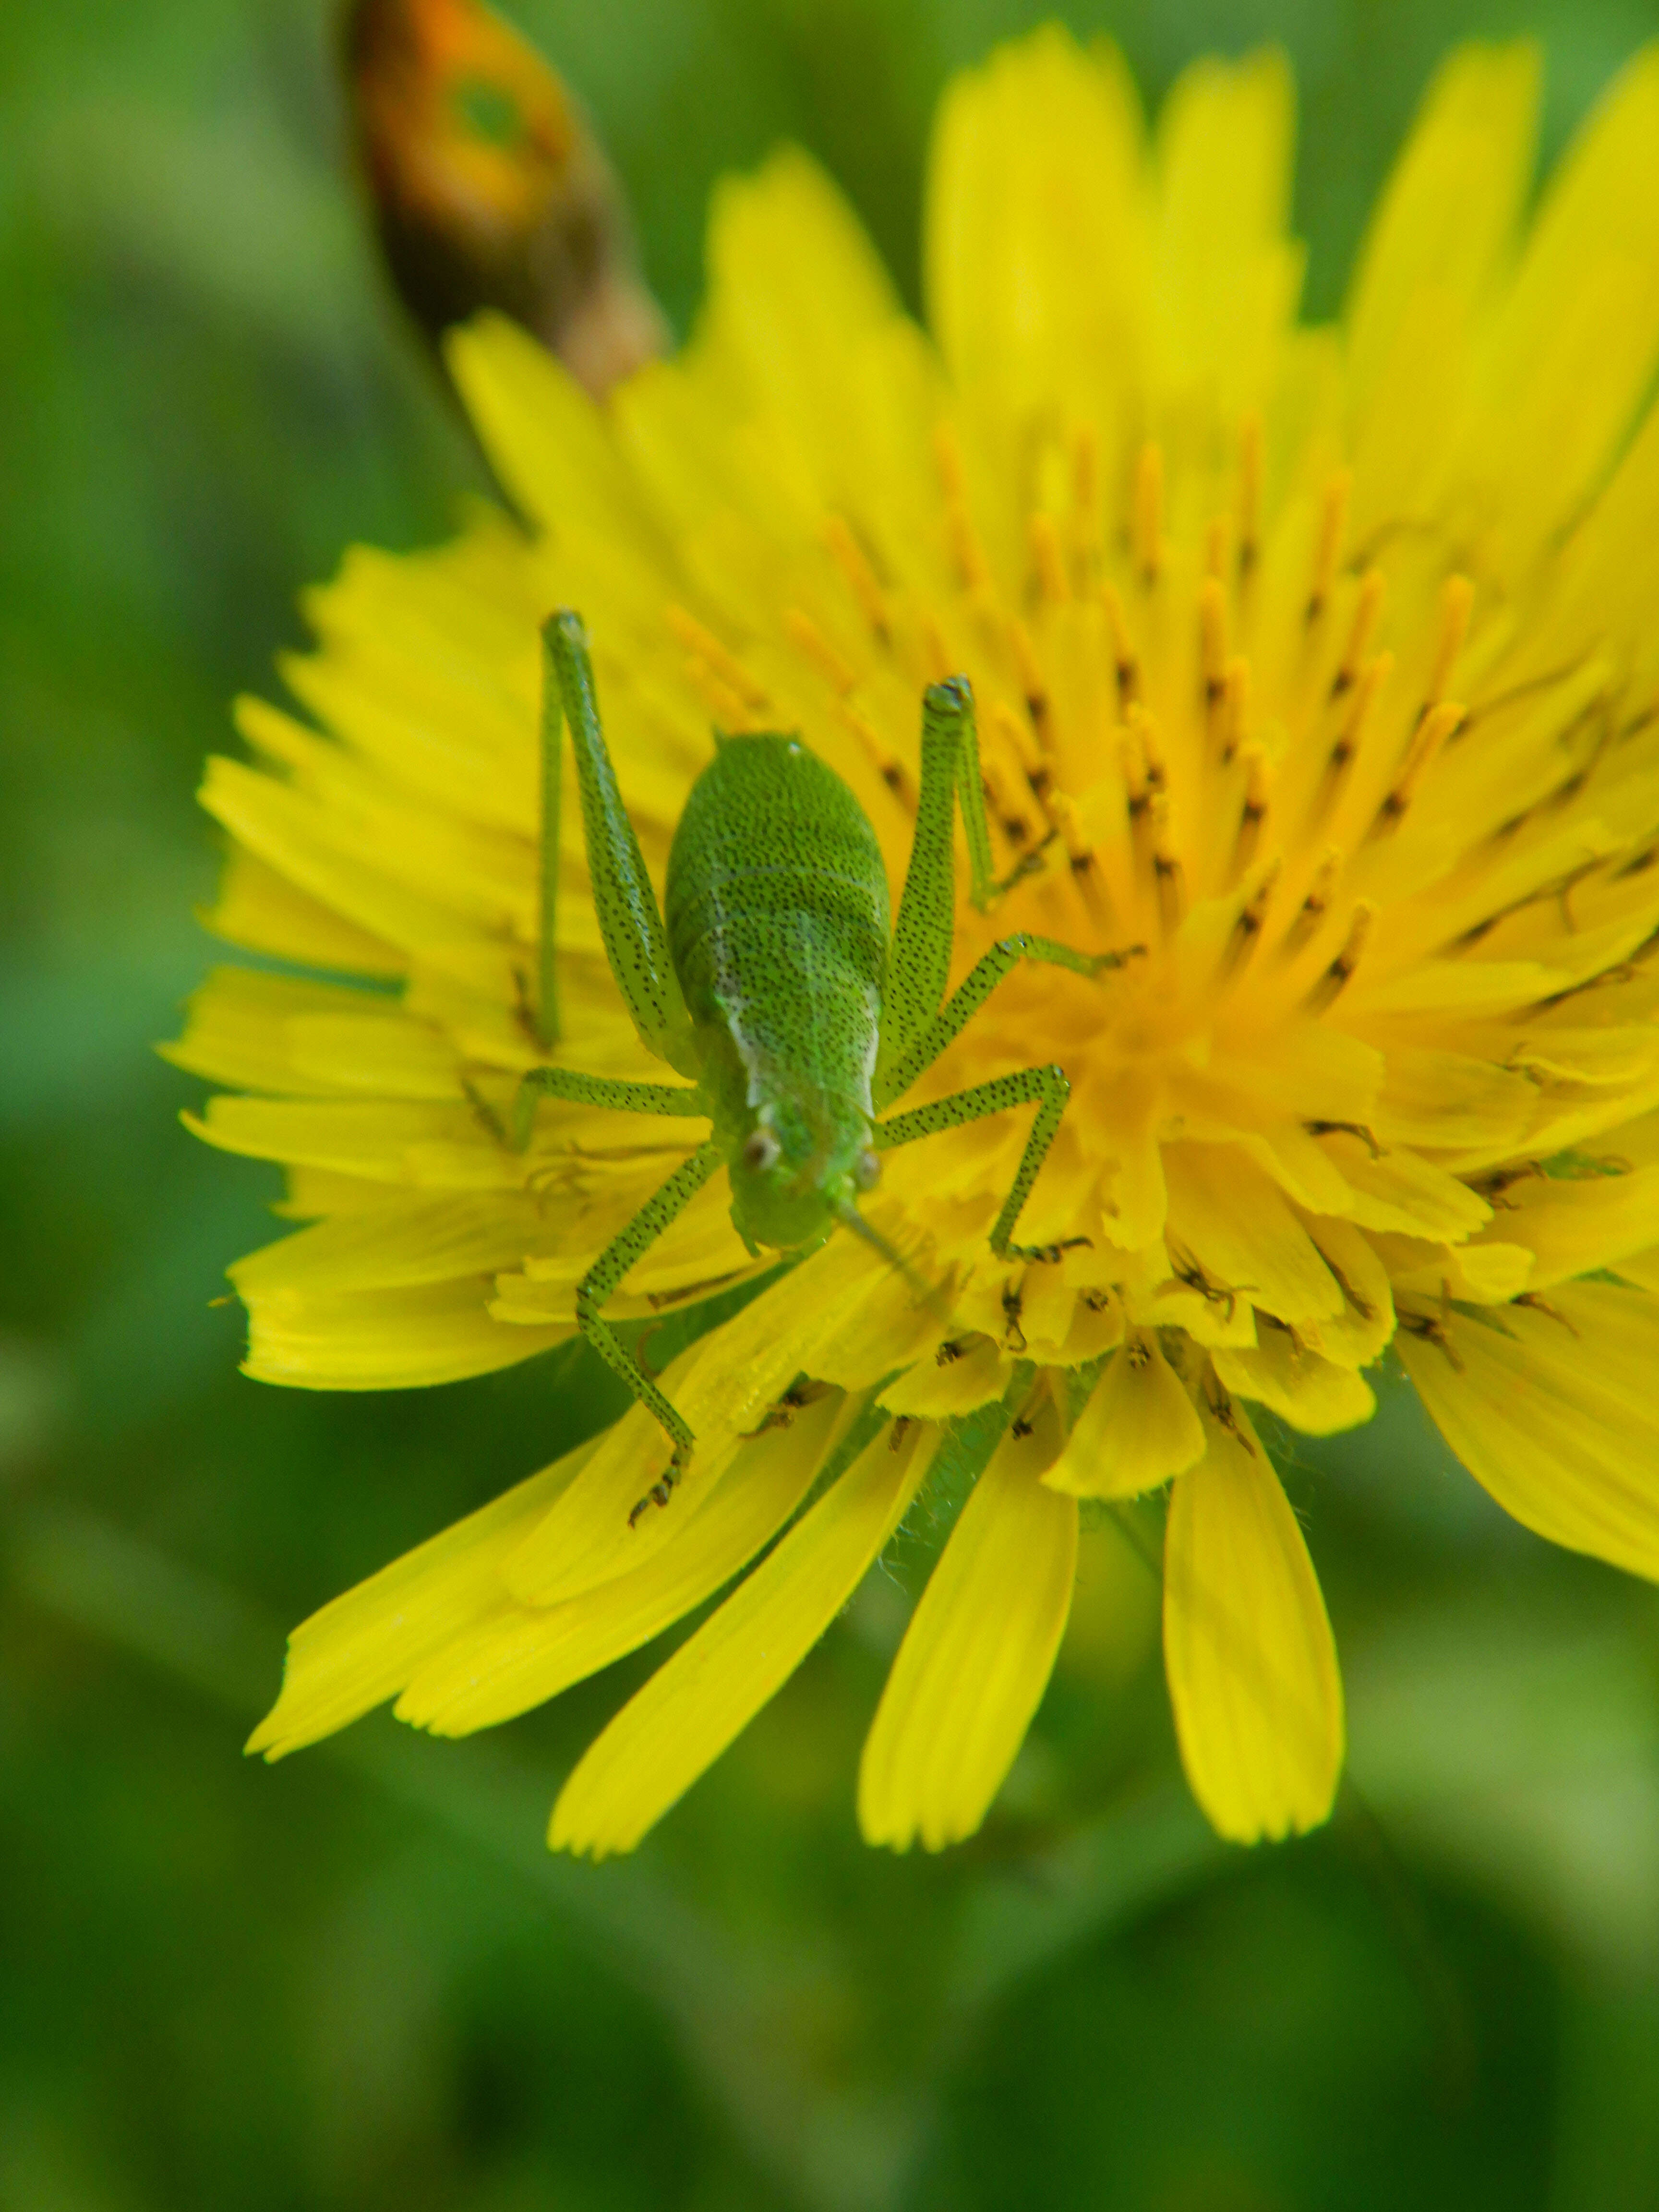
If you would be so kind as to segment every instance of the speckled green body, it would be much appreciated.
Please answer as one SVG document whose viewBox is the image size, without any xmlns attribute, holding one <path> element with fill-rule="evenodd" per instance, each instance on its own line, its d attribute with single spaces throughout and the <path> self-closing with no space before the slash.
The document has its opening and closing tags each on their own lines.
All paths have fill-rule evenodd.
<svg viewBox="0 0 1659 2212">
<path fill-rule="evenodd" d="M 872 1085 L 880 1035 L 890 927 L 890 902 L 883 854 L 863 809 L 843 780 L 794 738 L 758 734 L 725 741 L 692 787 L 669 856 L 665 917 L 670 955 L 692 1025 L 699 1083 L 710 1103 L 715 1137 L 732 1164 L 734 1224 L 750 1243 L 790 1249 L 825 1232 L 849 1197 L 855 1165 L 870 1145 L 874 1110 Z M 776 1139 L 779 1157 L 763 1170 L 749 1166 L 743 1148 L 758 1128 Z"/>
<path fill-rule="evenodd" d="M 1017 1070 L 897 1115 L 887 1111 L 939 1058 L 998 983 L 1021 960 L 1045 962 L 1090 978 L 1123 960 L 1018 933 L 991 946 L 947 1000 L 955 905 L 954 814 L 959 802 L 969 858 L 971 899 L 982 909 L 995 893 L 969 688 L 964 678 L 930 686 L 923 697 L 921 771 L 909 866 L 892 929 L 884 858 L 868 820 L 848 785 L 795 738 L 767 734 L 723 739 L 690 792 L 671 848 L 664 920 L 605 742 L 580 617 L 564 609 L 544 626 L 543 922 L 537 1029 L 550 1051 L 561 1036 L 556 939 L 563 727 L 573 741 L 593 902 L 612 975 L 644 1048 L 689 1081 L 665 1086 L 544 1064 L 524 1076 L 512 1108 L 512 1141 L 526 1146 L 539 1097 L 712 1123 L 709 1139 L 696 1146 L 597 1258 L 575 1288 L 580 1330 L 661 1425 L 672 1449 L 666 1469 L 632 1511 L 665 1503 L 696 1443 L 690 1427 L 601 1314 L 629 1271 L 723 1166 L 731 1182 L 732 1223 L 753 1250 L 803 1251 L 842 1223 L 904 1265 L 864 1219 L 855 1201 L 876 1182 L 882 1152 L 1012 1108 L 1038 1108 L 1017 1173 L 988 1239 L 998 1259 L 1057 1261 L 1064 1246 L 1015 1246 L 1012 1231 L 1059 1124 L 1070 1086 L 1056 1064 Z"/>
</svg>

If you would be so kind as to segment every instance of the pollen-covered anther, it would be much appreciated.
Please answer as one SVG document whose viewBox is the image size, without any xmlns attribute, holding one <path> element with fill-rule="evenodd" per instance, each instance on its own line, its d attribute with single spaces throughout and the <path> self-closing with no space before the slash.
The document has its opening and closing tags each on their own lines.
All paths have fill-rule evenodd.
<svg viewBox="0 0 1659 2212">
<path fill-rule="evenodd" d="M 1243 747 L 1242 757 L 1247 779 L 1232 860 L 1234 875 L 1242 872 L 1254 856 L 1269 808 L 1273 773 L 1265 750 L 1258 744 Z"/>
<path fill-rule="evenodd" d="M 1241 585 L 1248 584 L 1259 562 L 1263 468 L 1263 430 L 1261 416 L 1252 412 L 1241 423 L 1239 445 L 1237 571 Z"/>
<path fill-rule="evenodd" d="M 1468 635 L 1474 595 L 1472 581 L 1459 574 L 1448 578 L 1441 591 L 1440 624 L 1419 715 L 1421 720 L 1440 702 Z"/>
<path fill-rule="evenodd" d="M 1278 947 L 1280 957 L 1291 959 L 1307 945 L 1325 921 L 1335 885 L 1346 864 L 1346 856 L 1339 848 L 1327 848 L 1301 905 Z"/>
<path fill-rule="evenodd" d="M 1070 583 L 1066 574 L 1059 532 L 1052 515 L 1038 510 L 1028 517 L 1027 533 L 1033 572 L 1041 598 L 1055 606 L 1066 603 L 1071 597 Z"/>
<path fill-rule="evenodd" d="M 1373 837 L 1387 835 L 1399 825 L 1417 788 L 1443 747 L 1452 738 L 1463 720 L 1465 709 L 1461 704 L 1443 702 L 1431 709 L 1419 724 L 1394 784 L 1379 805 L 1368 835 Z"/>
<path fill-rule="evenodd" d="M 1283 870 L 1282 857 L 1274 856 L 1255 886 L 1243 899 L 1223 952 L 1218 979 L 1224 983 L 1237 976 L 1260 944 L 1268 912 Z"/>
<path fill-rule="evenodd" d="M 1131 559 L 1138 580 L 1145 589 L 1150 589 L 1158 580 L 1163 563 L 1164 490 L 1164 459 L 1161 447 L 1153 441 L 1142 447 L 1137 465 L 1132 498 L 1129 538 Z"/>
<path fill-rule="evenodd" d="M 731 732 L 747 727 L 754 711 L 699 653 L 687 653 L 684 663 L 685 675 L 710 713 L 717 727 Z"/>
<path fill-rule="evenodd" d="M 1092 917 L 1101 923 L 1109 922 L 1114 909 L 1094 850 L 1075 804 L 1066 792 L 1057 789 L 1049 795 L 1048 810 L 1065 848 L 1073 879 L 1079 886 Z"/>
<path fill-rule="evenodd" d="M 1045 750 L 1051 747 L 1053 737 L 1051 711 L 1047 684 L 1030 632 L 1023 622 L 1016 618 L 1008 624 L 1008 635 L 1021 692 L 1032 732 Z"/>
<path fill-rule="evenodd" d="M 1313 797 L 1307 828 L 1310 830 L 1334 805 L 1346 778 L 1349 769 L 1364 741 L 1380 694 L 1393 672 L 1394 661 L 1391 653 L 1379 653 L 1367 665 L 1352 695 L 1352 702 L 1341 728 L 1330 750 L 1322 776 Z"/>
<path fill-rule="evenodd" d="M 944 496 L 947 534 L 951 557 L 962 587 L 972 596 L 988 596 L 993 590 L 993 580 L 988 561 L 973 522 L 968 500 L 966 474 L 960 444 L 953 426 L 941 422 L 934 434 L 934 457 Z"/>
<path fill-rule="evenodd" d="M 990 720 L 991 730 L 1012 756 L 1038 805 L 1044 806 L 1052 781 L 1051 771 L 1038 748 L 1029 723 L 1021 720 L 1006 702 L 999 700 L 993 708 Z"/>
<path fill-rule="evenodd" d="M 869 629 L 872 640 L 884 651 L 890 648 L 892 639 L 891 620 L 884 594 L 868 557 L 844 516 L 831 514 L 823 526 L 823 541 Z"/>
<path fill-rule="evenodd" d="M 1362 578 L 1356 602 L 1348 639 L 1331 685 L 1331 696 L 1334 701 L 1352 688 L 1364 665 L 1372 644 L 1386 598 L 1386 581 L 1380 571 L 1371 568 Z"/>
<path fill-rule="evenodd" d="M 1224 582 L 1231 530 L 1226 517 L 1218 515 L 1212 517 L 1206 527 L 1204 541 L 1203 571 L 1206 577 Z"/>
<path fill-rule="evenodd" d="M 1033 830 L 1024 809 L 1019 784 L 1000 755 L 988 747 L 981 751 L 981 775 L 992 812 L 1008 842 L 1020 848 L 1030 844 Z"/>
<path fill-rule="evenodd" d="M 1101 597 L 1111 638 L 1120 714 L 1125 714 L 1139 698 L 1141 689 L 1140 671 L 1121 597 L 1115 587 L 1109 584 L 1103 587 Z"/>
<path fill-rule="evenodd" d="M 1244 744 L 1250 705 L 1250 664 L 1243 655 L 1237 655 L 1228 662 L 1224 681 L 1224 693 L 1221 719 L 1221 759 L 1224 765 L 1231 762 Z"/>
<path fill-rule="evenodd" d="M 1229 658 L 1225 595 L 1222 585 L 1214 576 L 1206 576 L 1200 589 L 1198 605 L 1200 640 L 1199 661 L 1200 685 L 1208 738 L 1212 750 L 1218 751 L 1224 735 L 1224 714 Z"/>
<path fill-rule="evenodd" d="M 930 614 L 923 617 L 921 626 L 921 658 L 927 682 L 932 684 L 944 683 L 957 672 L 961 663 L 951 653 L 947 641 L 937 618 Z"/>
<path fill-rule="evenodd" d="M 909 773 L 891 752 L 866 716 L 839 698 L 835 704 L 836 719 L 855 739 L 885 785 L 907 811 L 914 815 L 917 803 L 917 792 Z"/>
<path fill-rule="evenodd" d="M 1100 518 L 1100 453 L 1098 435 L 1092 423 L 1079 424 L 1072 441 L 1073 538 L 1079 593 L 1091 591 L 1097 578 L 1102 552 Z"/>
<path fill-rule="evenodd" d="M 742 702 L 745 708 L 758 712 L 769 705 L 769 694 L 731 650 L 684 607 L 672 603 L 665 611 L 668 627 L 688 654 L 703 662 Z"/>
<path fill-rule="evenodd" d="M 1346 520 L 1352 483 L 1351 473 L 1341 470 L 1328 480 L 1322 496 L 1309 590 L 1304 609 L 1304 620 L 1310 630 L 1316 627 L 1326 611 L 1337 571 Z"/>
<path fill-rule="evenodd" d="M 1324 1012 L 1343 991 L 1358 967 L 1372 930 L 1376 909 L 1370 901 L 1361 901 L 1356 904 L 1343 946 L 1307 994 L 1304 1003 L 1308 1012 L 1316 1014 Z"/>
<path fill-rule="evenodd" d="M 1175 837 L 1170 799 L 1167 792 L 1159 791 L 1152 794 L 1150 810 L 1152 879 L 1160 925 L 1166 940 L 1175 936 L 1185 911 L 1184 873 Z"/>
<path fill-rule="evenodd" d="M 857 685 L 857 673 L 837 652 L 811 617 L 798 607 L 787 610 L 783 618 L 786 632 L 799 649 L 817 668 L 840 698 L 848 697 Z"/>
</svg>

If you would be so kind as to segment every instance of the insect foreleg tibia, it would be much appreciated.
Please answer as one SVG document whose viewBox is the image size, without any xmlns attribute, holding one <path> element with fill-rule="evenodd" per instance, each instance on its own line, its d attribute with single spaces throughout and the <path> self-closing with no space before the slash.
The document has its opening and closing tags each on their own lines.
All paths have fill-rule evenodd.
<svg viewBox="0 0 1659 2212">
<path fill-rule="evenodd" d="M 1023 960 L 1057 966 L 1090 979 L 1108 969 L 1119 968 L 1145 951 L 1141 946 L 1095 955 L 1085 954 L 1057 941 L 1022 933 L 1001 940 L 982 956 L 944 1007 L 914 1036 L 908 1048 L 878 1067 L 874 1092 L 878 1109 L 896 1099 L 938 1059 L 1006 975 Z"/>
<path fill-rule="evenodd" d="M 563 722 L 558 674 L 551 647 L 551 623 L 543 631 L 541 741 L 541 887 L 538 990 L 535 1019 L 538 1036 L 544 1046 L 556 1044 L 561 1033 L 556 958 L 557 890 L 560 863 Z"/>
<path fill-rule="evenodd" d="M 939 1006 L 949 975 L 953 940 L 955 900 L 955 807 L 960 792 L 969 850 L 972 896 L 982 905 L 990 886 L 990 845 L 980 781 L 972 690 L 965 676 L 927 687 L 923 700 L 921 786 L 911 852 L 890 950 L 877 1085 L 880 1091 L 884 1067 L 904 1054 Z"/>
<path fill-rule="evenodd" d="M 991 1231 L 990 1244 L 997 1256 L 1044 1261 L 1057 1256 L 1063 1246 L 1018 1246 L 1011 1242 L 1013 1228 L 1058 1128 L 1070 1091 L 1069 1081 L 1057 1064 L 1010 1073 L 877 1123 L 872 1139 L 878 1150 L 891 1149 L 1023 1105 L 1036 1103 L 1039 1107 L 1011 1190 Z"/>
<path fill-rule="evenodd" d="M 514 1149 L 522 1152 L 528 1146 L 538 1101 L 544 1097 L 615 1110 L 673 1117 L 707 1117 L 708 1109 L 698 1089 L 637 1083 L 599 1077 L 560 1068 L 540 1067 L 526 1073 L 517 1088 L 510 1114 L 510 1137 Z"/>
<path fill-rule="evenodd" d="M 576 1321 L 582 1334 L 664 1428 L 674 1449 L 669 1468 L 649 1495 L 665 1499 L 690 1456 L 696 1441 L 687 1423 L 600 1315 L 600 1309 L 628 1273 L 722 1164 L 723 1153 L 715 1144 L 701 1146 L 653 1195 L 612 1241 L 576 1287 Z"/>
<path fill-rule="evenodd" d="M 686 1075 L 696 1072 L 689 1017 L 668 951 L 662 918 L 631 821 L 623 805 L 601 727 L 585 629 L 575 613 L 562 610 L 550 617 L 543 630 L 547 678 L 556 683 L 574 753 L 582 809 L 585 846 L 596 912 L 611 969 L 646 1048 Z M 544 872 L 557 862 L 544 855 Z M 544 946 L 544 972 L 551 956 Z"/>
</svg>

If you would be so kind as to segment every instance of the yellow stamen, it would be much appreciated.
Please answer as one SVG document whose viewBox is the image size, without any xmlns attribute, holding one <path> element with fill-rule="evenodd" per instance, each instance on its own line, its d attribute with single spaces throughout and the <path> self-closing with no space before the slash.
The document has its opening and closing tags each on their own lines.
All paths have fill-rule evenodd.
<svg viewBox="0 0 1659 2212">
<path fill-rule="evenodd" d="M 1067 793 L 1056 789 L 1048 796 L 1048 811 L 1065 847 L 1072 874 L 1092 913 L 1103 922 L 1111 920 L 1111 902 L 1078 810 Z"/>
<path fill-rule="evenodd" d="M 960 664 L 950 653 L 942 630 L 936 618 L 930 615 L 923 617 L 921 627 L 921 640 L 927 682 L 943 683 L 959 671 Z"/>
<path fill-rule="evenodd" d="M 1237 656 L 1228 663 L 1225 681 L 1225 695 L 1222 720 L 1222 762 L 1231 762 L 1244 743 L 1250 700 L 1250 667 L 1247 658 Z"/>
<path fill-rule="evenodd" d="M 1359 962 L 1375 921 L 1376 908 L 1370 902 L 1361 901 L 1355 907 L 1343 947 L 1307 994 L 1304 1003 L 1309 1012 L 1320 1013 L 1328 1007 L 1348 983 Z"/>
<path fill-rule="evenodd" d="M 685 673 L 708 709 L 716 726 L 727 732 L 739 732 L 749 726 L 751 710 L 738 694 L 701 655 L 687 654 Z"/>
<path fill-rule="evenodd" d="M 1220 582 L 1225 577 L 1230 526 L 1226 517 L 1218 515 L 1211 520 L 1206 529 L 1204 556 L 1204 573 Z"/>
<path fill-rule="evenodd" d="M 1014 756 L 1021 773 L 1038 801 L 1042 803 L 1051 782 L 1050 770 L 1034 739 L 1029 724 L 1024 723 L 1004 702 L 999 700 L 992 708 L 992 726 Z"/>
<path fill-rule="evenodd" d="M 1324 921 L 1335 885 L 1346 861 L 1340 848 L 1331 847 L 1324 854 L 1300 908 L 1287 930 L 1279 949 L 1281 958 L 1291 958 L 1306 945 Z"/>
<path fill-rule="evenodd" d="M 1460 574 L 1449 578 L 1442 590 L 1440 628 L 1420 714 L 1425 717 L 1440 702 L 1467 635 L 1474 595 L 1472 582 Z"/>
<path fill-rule="evenodd" d="M 1030 633 L 1024 623 L 1016 618 L 1009 623 L 1009 637 L 1021 690 L 1031 727 L 1045 751 L 1052 744 L 1050 705 L 1046 684 Z"/>
<path fill-rule="evenodd" d="M 1310 629 L 1316 625 L 1325 611 L 1338 566 L 1352 483 L 1351 473 L 1343 470 L 1328 481 L 1323 495 L 1309 594 L 1304 611 L 1304 620 Z"/>
<path fill-rule="evenodd" d="M 769 704 L 768 694 L 732 652 L 683 607 L 671 603 L 665 611 L 665 619 L 672 632 L 689 653 L 701 658 L 749 707 L 759 711 Z"/>
<path fill-rule="evenodd" d="M 1250 577 L 1259 559 L 1263 465 L 1263 434 L 1261 416 L 1253 413 L 1244 418 L 1240 430 L 1237 572 L 1242 583 Z"/>
<path fill-rule="evenodd" d="M 916 805 L 916 792 L 909 775 L 883 741 L 874 727 L 863 714 L 838 700 L 835 708 L 836 718 L 862 747 L 872 765 L 897 801 L 914 815 Z"/>
<path fill-rule="evenodd" d="M 1074 432 L 1072 450 L 1073 532 L 1079 591 L 1091 590 L 1098 573 L 1101 549 L 1099 471 L 1099 441 L 1093 424 L 1083 423 Z"/>
<path fill-rule="evenodd" d="M 1028 538 L 1035 572 L 1042 598 L 1057 605 L 1064 603 L 1071 597 L 1058 531 L 1051 515 L 1036 511 L 1028 518 Z"/>
<path fill-rule="evenodd" d="M 1166 791 L 1155 792 L 1151 801 L 1152 858 L 1153 884 L 1162 932 L 1166 940 L 1175 936 L 1184 913 L 1184 876 L 1174 836 L 1171 802 Z"/>
<path fill-rule="evenodd" d="M 1244 898 L 1221 959 L 1220 979 L 1225 981 L 1236 975 L 1249 960 L 1260 943 L 1265 922 L 1283 867 L 1282 858 L 1274 857 L 1253 890 Z"/>
<path fill-rule="evenodd" d="M 1144 588 L 1156 584 L 1163 561 L 1164 460 L 1161 447 L 1154 441 L 1143 447 L 1137 465 L 1131 516 L 1131 552 L 1134 568 Z"/>
<path fill-rule="evenodd" d="M 992 581 L 989 564 L 972 520 L 967 495 L 966 474 L 960 447 L 953 426 L 941 422 L 935 431 L 935 459 L 945 496 L 947 530 L 953 559 L 963 587 L 974 595 L 989 592 Z"/>
<path fill-rule="evenodd" d="M 1361 581 L 1348 641 L 1332 685 L 1332 699 L 1339 697 L 1353 686 L 1366 659 L 1382 609 L 1386 593 L 1386 582 L 1380 571 L 1369 568 Z"/>
<path fill-rule="evenodd" d="M 1235 876 L 1248 866 L 1256 849 L 1263 822 L 1268 811 L 1271 787 L 1271 769 L 1266 753 L 1258 744 L 1244 747 L 1243 756 L 1247 775 L 1246 791 L 1242 808 L 1232 864 Z"/>
<path fill-rule="evenodd" d="M 1220 732 L 1225 695 L 1228 657 L 1225 598 L 1222 585 L 1213 575 L 1206 577 L 1199 593 L 1200 669 L 1201 695 L 1206 719 L 1206 728 L 1212 744 Z"/>
<path fill-rule="evenodd" d="M 804 611 L 793 607 L 784 613 L 784 627 L 792 641 L 819 669 L 839 696 L 845 698 L 856 687 L 857 672 L 845 661 Z"/>
<path fill-rule="evenodd" d="M 1441 702 L 1431 710 L 1419 726 L 1395 782 L 1379 806 L 1370 833 L 1373 836 L 1385 835 L 1395 828 L 1407 810 L 1417 787 L 1444 744 L 1450 738 L 1463 719 L 1464 708 L 1455 702 Z"/>
<path fill-rule="evenodd" d="M 1123 714 L 1140 696 L 1140 673 L 1121 598 L 1115 586 L 1109 584 L 1103 587 L 1102 599 L 1111 635 L 1120 714 Z"/>
<path fill-rule="evenodd" d="M 871 563 L 847 521 L 839 514 L 831 514 L 825 522 L 823 534 L 826 545 L 846 581 L 877 642 L 885 649 L 891 645 L 891 625 L 885 599 Z"/>
</svg>

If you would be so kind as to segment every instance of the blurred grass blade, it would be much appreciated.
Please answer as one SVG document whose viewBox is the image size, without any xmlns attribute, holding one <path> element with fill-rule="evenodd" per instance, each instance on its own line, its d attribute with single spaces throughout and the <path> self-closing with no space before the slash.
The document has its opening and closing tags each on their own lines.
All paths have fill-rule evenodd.
<svg viewBox="0 0 1659 2212">
<path fill-rule="evenodd" d="M 563 82 L 525 40 L 477 0 L 349 0 L 344 31 L 348 88 L 359 153 L 386 264 L 403 301 L 429 339 L 486 307 L 503 311 L 547 345 L 596 397 L 664 349 L 667 332 L 659 309 L 639 277 L 627 207 L 601 149 Z"/>
</svg>

